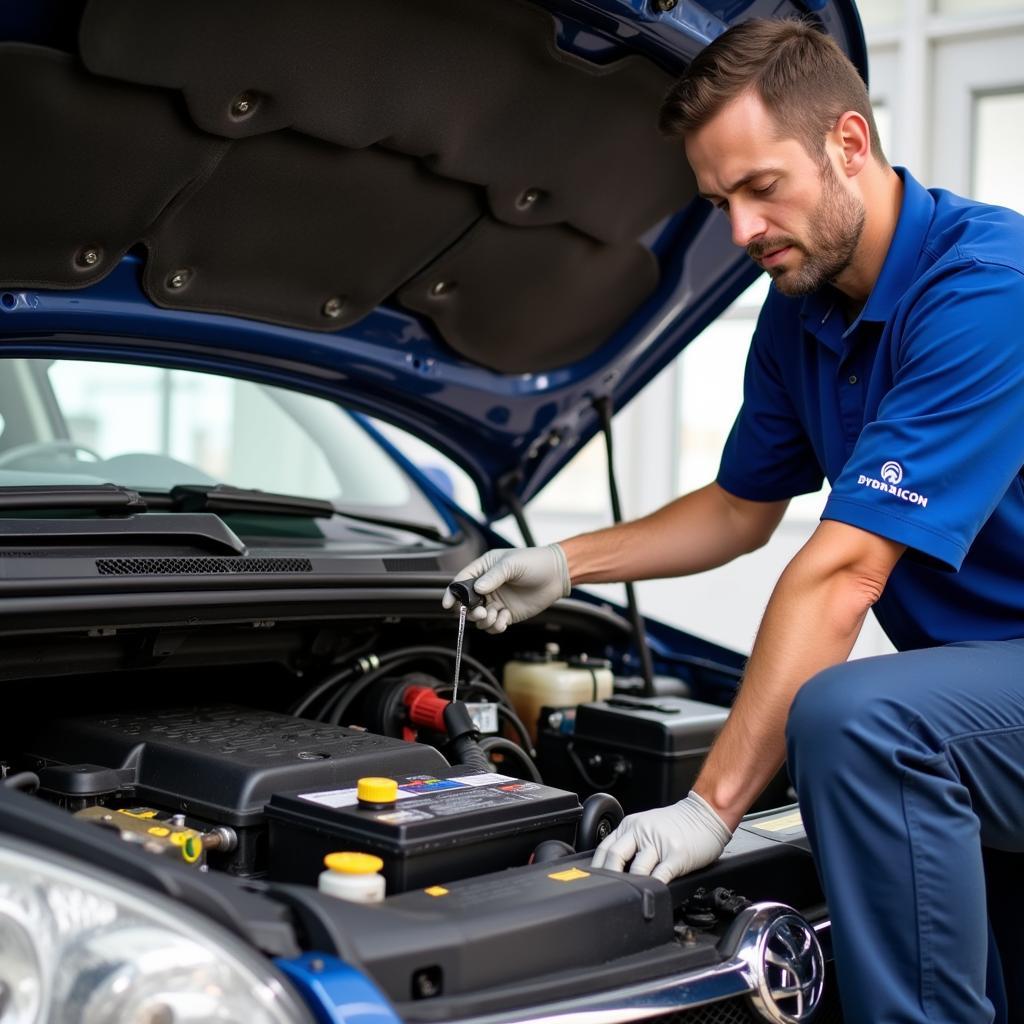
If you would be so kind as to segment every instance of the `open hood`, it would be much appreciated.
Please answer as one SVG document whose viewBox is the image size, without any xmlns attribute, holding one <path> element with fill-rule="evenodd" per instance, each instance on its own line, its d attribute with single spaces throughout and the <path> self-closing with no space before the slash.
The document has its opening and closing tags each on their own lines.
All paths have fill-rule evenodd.
<svg viewBox="0 0 1024 1024">
<path fill-rule="evenodd" d="M 731 0 L 698 5 L 690 0 L 246 0 L 92 0 L 31 3 L 0 3 L 0 90 L 9 104 L 0 172 L 5 244 L 0 250 L 0 331 L 6 355 L 128 359 L 231 373 L 335 398 L 423 437 L 463 465 L 479 485 L 486 513 L 501 515 L 511 494 L 528 501 L 599 428 L 595 400 L 606 396 L 620 409 L 755 277 L 758 269 L 730 241 L 726 222 L 699 198 L 680 147 L 659 138 L 658 106 L 674 75 L 729 24 L 754 16 L 810 16 L 867 72 L 862 30 L 849 0 Z"/>
</svg>

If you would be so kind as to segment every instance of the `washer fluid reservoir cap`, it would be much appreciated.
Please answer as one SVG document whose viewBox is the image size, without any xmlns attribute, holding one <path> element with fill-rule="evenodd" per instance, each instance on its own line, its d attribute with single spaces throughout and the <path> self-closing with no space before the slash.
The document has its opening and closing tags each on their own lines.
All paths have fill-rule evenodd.
<svg viewBox="0 0 1024 1024">
<path fill-rule="evenodd" d="M 397 799 L 398 784 L 394 779 L 379 777 L 363 777 L 358 780 L 357 787 L 357 798 L 360 803 L 379 805 L 394 804 Z"/>
<path fill-rule="evenodd" d="M 384 864 L 382 859 L 374 855 L 358 852 L 346 852 L 330 853 L 324 857 L 324 865 L 329 870 L 340 874 L 353 875 L 368 875 L 380 872 L 383 868 Z"/>
</svg>

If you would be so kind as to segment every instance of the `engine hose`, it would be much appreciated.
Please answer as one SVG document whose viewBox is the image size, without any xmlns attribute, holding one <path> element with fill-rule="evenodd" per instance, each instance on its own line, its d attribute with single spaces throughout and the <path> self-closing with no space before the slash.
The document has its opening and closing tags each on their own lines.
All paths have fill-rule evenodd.
<svg viewBox="0 0 1024 1024">
<path fill-rule="evenodd" d="M 515 712 L 500 704 L 497 709 L 500 717 L 504 717 L 513 726 L 519 737 L 521 746 L 528 754 L 531 759 L 537 756 L 531 737 L 525 725 Z"/>
<path fill-rule="evenodd" d="M 466 767 L 479 772 L 491 772 L 493 768 L 478 742 L 479 734 L 469 714 L 468 708 L 462 701 L 448 703 L 444 710 L 443 717 L 452 750 L 455 756 L 454 766 Z"/>
<path fill-rule="evenodd" d="M 465 685 L 471 690 L 478 690 L 492 697 L 497 702 L 510 710 L 514 710 L 510 700 L 506 692 L 498 685 L 479 679 L 473 679 Z M 439 687 L 439 692 L 452 689 L 452 685 L 446 683 Z"/>
<path fill-rule="evenodd" d="M 339 724 L 345 712 L 373 681 L 403 662 L 423 657 L 442 655 L 454 660 L 454 651 L 443 647 L 425 645 L 391 651 L 380 657 L 378 669 L 364 676 L 346 688 L 334 703 L 332 707 L 321 712 L 320 720 L 325 720 L 335 725 Z M 497 680 L 487 668 L 469 655 L 463 654 L 463 662 L 485 677 L 487 681 L 497 685 Z"/>
<path fill-rule="evenodd" d="M 512 755 L 527 772 L 529 779 L 537 783 L 542 783 L 542 778 L 534 762 L 524 750 L 512 741 L 503 737 L 486 737 L 480 741 L 479 746 L 487 756 L 492 751 L 499 751 L 507 755 Z M 488 770 L 493 771 L 495 767 L 490 763 Z"/>
<path fill-rule="evenodd" d="M 573 764 L 583 781 L 589 788 L 599 791 L 613 788 L 628 769 L 620 762 L 613 763 L 611 778 L 602 782 L 594 779 L 589 773 L 575 749 L 574 745 L 571 741 L 566 745 L 566 750 Z"/>
<path fill-rule="evenodd" d="M 4 788 L 13 789 L 29 793 L 34 793 L 38 790 L 40 783 L 39 776 L 32 772 L 24 771 L 5 777 L 1 780 Z M 488 770 L 492 770 L 489 766 Z"/>
<path fill-rule="evenodd" d="M 331 674 L 307 694 L 289 713 L 296 717 L 300 717 L 322 696 L 332 688 L 345 682 L 349 676 L 355 676 L 362 672 L 372 669 L 380 663 L 377 655 L 371 654 L 366 657 L 361 657 L 355 665 L 349 664 L 343 669 Z"/>
</svg>

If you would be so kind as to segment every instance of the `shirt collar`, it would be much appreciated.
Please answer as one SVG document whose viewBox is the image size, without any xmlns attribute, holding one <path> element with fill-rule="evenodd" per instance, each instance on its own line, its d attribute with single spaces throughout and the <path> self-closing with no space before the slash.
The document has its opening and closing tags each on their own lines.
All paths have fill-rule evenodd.
<svg viewBox="0 0 1024 1024">
<path fill-rule="evenodd" d="M 881 272 L 861 312 L 854 322 L 840 332 L 843 339 L 849 338 L 863 321 L 884 322 L 891 317 L 899 300 L 914 280 L 921 253 L 934 213 L 935 202 L 931 195 L 904 167 L 894 167 L 904 186 L 899 218 Z M 820 337 L 820 327 L 836 316 L 841 316 L 841 311 L 833 308 L 838 305 L 839 296 L 830 285 L 804 298 L 801 315 L 807 328 Z"/>
</svg>

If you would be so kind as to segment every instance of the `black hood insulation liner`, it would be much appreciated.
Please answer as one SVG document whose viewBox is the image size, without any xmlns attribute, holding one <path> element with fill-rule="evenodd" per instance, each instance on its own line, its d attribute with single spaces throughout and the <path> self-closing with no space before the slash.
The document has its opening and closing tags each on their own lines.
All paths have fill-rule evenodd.
<svg viewBox="0 0 1024 1024">
<path fill-rule="evenodd" d="M 0 190 L 18 199 L 5 209 L 6 245 L 0 255 L 0 286 L 72 289 L 102 280 L 135 245 L 147 247 L 143 286 L 153 303 L 170 308 L 231 314 L 305 329 L 333 331 L 350 326 L 387 301 L 429 319 L 449 346 L 468 360 L 504 373 L 539 372 L 579 360 L 593 353 L 658 285 L 658 261 L 637 239 L 694 197 L 694 181 L 680 147 L 659 137 L 655 118 L 671 77 L 644 57 L 630 56 L 601 67 L 558 49 L 555 18 L 519 0 L 393 0 L 386 4 L 339 0 L 180 1 L 170 6 L 126 0 L 91 0 L 80 25 L 80 58 L 26 44 L 0 44 L 0 90 L 20 113 L 8 123 Z"/>
</svg>

